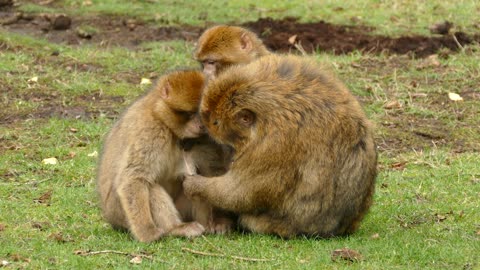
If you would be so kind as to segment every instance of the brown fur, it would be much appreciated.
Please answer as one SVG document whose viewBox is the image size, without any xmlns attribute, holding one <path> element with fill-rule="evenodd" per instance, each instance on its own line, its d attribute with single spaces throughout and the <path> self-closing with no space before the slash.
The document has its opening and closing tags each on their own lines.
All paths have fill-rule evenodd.
<svg viewBox="0 0 480 270">
<path fill-rule="evenodd" d="M 183 223 L 174 203 L 175 198 L 183 196 L 182 182 L 185 172 L 185 164 L 179 140 L 197 137 L 205 133 L 198 116 L 197 112 L 205 76 L 199 71 L 177 71 L 162 77 L 154 88 L 128 108 L 106 137 L 98 172 L 97 186 L 104 218 L 115 228 L 128 229 L 137 240 L 144 242 L 154 241 L 166 235 L 173 235 L 189 237 L 198 236 L 204 232 L 204 227 L 197 222 Z"/>
<path fill-rule="evenodd" d="M 187 177 L 184 183 L 185 193 L 196 198 L 205 199 L 214 206 L 240 214 L 241 225 L 255 232 L 273 234 L 288 238 L 298 235 L 309 235 L 325 237 L 348 234 L 355 231 L 371 205 L 376 175 L 377 156 L 371 126 L 358 102 L 342 83 L 313 61 L 296 56 L 285 56 L 269 55 L 249 64 L 230 68 L 209 84 L 203 94 L 200 110 L 203 121 L 212 137 L 220 143 L 232 146 L 235 152 L 230 170 L 223 176 L 210 178 L 198 176 Z"/>
<path fill-rule="evenodd" d="M 246 64 L 262 56 L 268 55 L 270 53 L 256 34 L 244 28 L 235 26 L 219 25 L 207 29 L 200 37 L 193 57 L 202 64 L 204 71 L 207 76 L 216 76 L 224 70 L 225 68 L 235 64 Z"/>
</svg>

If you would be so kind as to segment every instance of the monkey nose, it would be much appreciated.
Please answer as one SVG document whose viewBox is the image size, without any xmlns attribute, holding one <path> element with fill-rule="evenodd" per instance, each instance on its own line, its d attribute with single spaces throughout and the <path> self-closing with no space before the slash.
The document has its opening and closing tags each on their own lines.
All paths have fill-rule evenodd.
<svg viewBox="0 0 480 270">
<path fill-rule="evenodd" d="M 200 133 L 206 133 L 207 131 L 206 127 L 202 124 L 201 125 L 200 123 L 199 128 Z"/>
</svg>

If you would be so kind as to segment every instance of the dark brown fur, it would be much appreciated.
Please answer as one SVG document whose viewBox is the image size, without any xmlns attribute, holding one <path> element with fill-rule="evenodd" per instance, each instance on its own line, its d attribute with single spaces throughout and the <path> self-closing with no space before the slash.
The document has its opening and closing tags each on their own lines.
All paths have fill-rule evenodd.
<svg viewBox="0 0 480 270">
<path fill-rule="evenodd" d="M 114 228 L 128 229 L 137 240 L 144 242 L 154 241 L 166 235 L 173 235 L 189 237 L 198 236 L 204 232 L 204 227 L 197 222 L 183 223 L 173 201 L 177 198 L 183 196 L 182 180 L 186 171 L 183 151 L 180 146 L 180 140 L 187 138 L 193 138 L 205 134 L 197 113 L 205 76 L 199 71 L 177 71 L 162 77 L 154 88 L 132 105 L 128 109 L 114 126 L 106 138 L 98 171 L 97 187 L 100 197 L 103 216 Z"/>
<path fill-rule="evenodd" d="M 202 64 L 204 71 L 207 76 L 216 76 L 228 67 L 237 64 L 246 64 L 262 56 L 268 55 L 270 53 L 256 34 L 242 27 L 223 25 L 219 25 L 207 29 L 200 37 L 193 57 Z"/>
<path fill-rule="evenodd" d="M 349 234 L 355 231 L 372 203 L 376 173 L 377 158 L 372 128 L 360 105 L 344 85 L 315 62 L 302 57 L 269 55 L 249 64 L 230 68 L 209 84 L 203 94 L 200 110 L 203 121 L 212 137 L 220 143 L 230 145 L 235 151 L 231 168 L 224 176 L 210 178 L 198 176 L 188 177 L 184 182 L 185 194 L 206 200 L 214 206 L 240 214 L 241 225 L 255 232 L 273 234 L 288 238 L 298 235 L 309 235 L 325 237 Z"/>
</svg>

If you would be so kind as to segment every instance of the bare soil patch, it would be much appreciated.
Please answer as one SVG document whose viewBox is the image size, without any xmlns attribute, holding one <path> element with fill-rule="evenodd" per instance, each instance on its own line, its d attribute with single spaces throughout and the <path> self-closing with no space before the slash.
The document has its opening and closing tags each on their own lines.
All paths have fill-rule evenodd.
<svg viewBox="0 0 480 270">
<path fill-rule="evenodd" d="M 306 52 L 324 51 L 337 54 L 344 54 L 357 50 L 374 54 L 383 52 L 393 54 L 412 54 L 418 57 L 424 57 L 436 53 L 442 49 L 457 51 L 470 44 L 480 42 L 480 34 L 470 35 L 462 32 L 448 33 L 429 36 L 412 35 L 397 37 L 370 34 L 374 28 L 362 26 L 334 25 L 323 21 L 308 23 L 300 23 L 294 18 L 286 18 L 279 20 L 268 18 L 262 18 L 257 21 L 245 23 L 241 26 L 249 28 L 261 36 L 265 43 L 272 51 L 285 52 L 296 50 L 292 42 L 300 44 Z M 111 45 L 134 47 L 144 42 L 167 40 L 179 40 L 195 41 L 205 28 L 186 25 L 179 27 L 175 26 L 157 27 L 134 19 L 117 17 L 68 17 L 67 21 L 63 15 L 21 14 L 12 9 L 0 11 L 0 25 L 7 30 L 46 38 L 51 41 L 73 45 L 79 45 L 87 43 L 98 43 L 106 46 Z"/>
</svg>

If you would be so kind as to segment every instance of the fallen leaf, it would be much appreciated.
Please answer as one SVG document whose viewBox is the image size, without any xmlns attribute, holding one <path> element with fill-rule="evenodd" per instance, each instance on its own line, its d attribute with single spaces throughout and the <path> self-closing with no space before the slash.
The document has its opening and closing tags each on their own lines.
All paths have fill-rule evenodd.
<svg viewBox="0 0 480 270">
<path fill-rule="evenodd" d="M 298 35 L 295 35 L 291 36 L 288 40 L 288 41 L 290 44 L 294 44 L 296 40 L 297 36 Z"/>
<path fill-rule="evenodd" d="M 93 4 L 92 1 L 88 0 L 84 1 L 82 3 L 83 6 L 91 6 Z"/>
<path fill-rule="evenodd" d="M 32 261 L 30 259 L 23 256 L 19 254 L 11 254 L 10 257 L 12 261 L 17 262 L 28 262 Z"/>
<path fill-rule="evenodd" d="M 140 256 L 136 256 L 130 260 L 130 263 L 135 264 L 141 264 L 142 262 L 142 258 Z"/>
<path fill-rule="evenodd" d="M 341 249 L 337 249 L 332 252 L 331 259 L 334 261 L 338 261 L 339 259 L 349 261 L 354 262 L 362 260 L 362 255 L 357 251 L 347 248 L 343 248 Z"/>
<path fill-rule="evenodd" d="M 392 101 L 390 101 L 386 103 L 383 107 L 386 109 L 397 109 L 402 107 L 402 105 L 396 100 Z"/>
<path fill-rule="evenodd" d="M 448 218 L 444 215 L 440 214 L 435 214 L 435 217 L 437 222 L 441 222 L 447 219 Z"/>
<path fill-rule="evenodd" d="M 70 128 L 69 131 L 73 133 L 79 132 L 78 131 L 78 129 L 74 128 Z"/>
<path fill-rule="evenodd" d="M 38 82 L 38 76 L 34 76 L 36 77 L 33 77 L 27 80 L 28 83 L 34 83 Z"/>
<path fill-rule="evenodd" d="M 74 152 L 69 152 L 68 156 L 71 158 L 74 158 L 76 155 L 76 153 Z"/>
<path fill-rule="evenodd" d="M 439 22 L 436 23 L 429 27 L 429 29 L 431 33 L 445 35 L 449 33 L 454 24 L 453 23 L 446 20 L 445 21 Z"/>
<path fill-rule="evenodd" d="M 70 236 L 65 236 L 60 232 L 56 233 L 52 233 L 52 234 L 48 236 L 48 238 L 56 241 L 60 243 L 64 243 L 73 241 Z"/>
<path fill-rule="evenodd" d="M 4 260 L 2 260 L 0 264 L 0 266 L 5 267 L 3 266 L 8 266 L 10 263 L 8 261 Z"/>
<path fill-rule="evenodd" d="M 423 61 L 418 64 L 417 67 L 418 69 L 422 69 L 432 67 L 439 67 L 441 64 L 439 60 L 438 61 L 438 56 L 437 54 L 433 54 L 423 59 Z"/>
<path fill-rule="evenodd" d="M 4 231 L 6 227 L 5 225 L 0 223 L 0 232 Z"/>
<path fill-rule="evenodd" d="M 140 84 L 143 85 L 147 85 L 152 84 L 152 81 L 150 79 L 146 78 L 142 78 Z"/>
<path fill-rule="evenodd" d="M 98 152 L 96 151 L 93 152 L 87 155 L 90 157 L 97 157 L 98 156 Z"/>
<path fill-rule="evenodd" d="M 58 162 L 58 160 L 54 157 L 50 158 L 47 158 L 42 160 L 42 163 L 48 165 L 56 165 Z"/>
<path fill-rule="evenodd" d="M 451 92 L 449 92 L 448 95 L 449 99 L 453 101 L 463 101 L 463 98 L 458 94 Z"/>
<path fill-rule="evenodd" d="M 425 93 L 412 93 L 411 96 L 413 98 L 423 98 L 429 96 Z"/>
<path fill-rule="evenodd" d="M 38 229 L 42 231 L 51 226 L 52 225 L 48 222 L 33 222 L 32 224 L 32 228 Z"/>
<path fill-rule="evenodd" d="M 49 203 L 50 199 L 51 199 L 52 191 L 53 190 L 49 190 L 38 198 L 33 200 L 35 201 L 34 202 L 43 204 L 48 203 Z"/>
<path fill-rule="evenodd" d="M 479 235 L 480 237 L 480 231 L 479 229 L 476 233 L 476 235 Z"/>
<path fill-rule="evenodd" d="M 377 233 L 373 234 L 370 238 L 372 239 L 376 239 L 380 238 L 379 233 Z"/>
<path fill-rule="evenodd" d="M 393 169 L 398 170 L 403 170 L 405 168 L 406 162 L 397 162 L 392 164 L 389 166 Z"/>
</svg>

